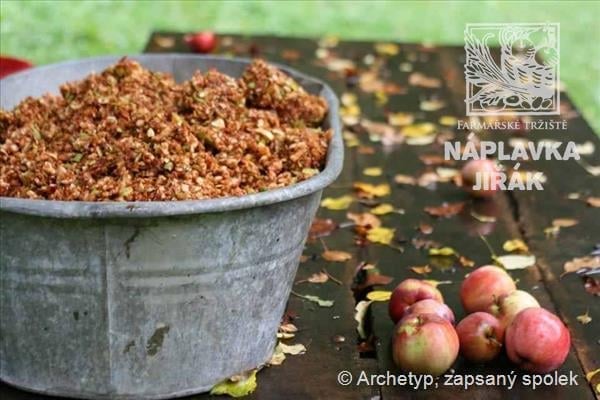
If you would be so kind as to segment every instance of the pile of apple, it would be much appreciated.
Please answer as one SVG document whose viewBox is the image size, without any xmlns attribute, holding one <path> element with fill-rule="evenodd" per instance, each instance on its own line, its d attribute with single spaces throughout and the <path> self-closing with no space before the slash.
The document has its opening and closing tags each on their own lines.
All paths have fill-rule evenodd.
<svg viewBox="0 0 600 400">
<path fill-rule="evenodd" d="M 509 359 L 521 368 L 534 373 L 546 373 L 556 369 L 566 360 L 570 346 L 570 333 L 558 317 L 542 308 L 532 295 L 516 288 L 515 282 L 504 269 L 494 266 L 484 266 L 476 269 L 466 277 L 461 286 L 460 293 L 461 302 L 468 315 L 454 327 L 454 313 L 445 303 L 441 293 L 433 284 L 417 279 L 406 279 L 394 289 L 389 304 L 389 314 L 395 325 L 393 337 L 393 360 L 403 370 L 422 374 L 441 375 L 452 366 L 460 352 L 465 359 L 477 363 L 486 363 L 496 358 L 504 346 Z"/>
</svg>

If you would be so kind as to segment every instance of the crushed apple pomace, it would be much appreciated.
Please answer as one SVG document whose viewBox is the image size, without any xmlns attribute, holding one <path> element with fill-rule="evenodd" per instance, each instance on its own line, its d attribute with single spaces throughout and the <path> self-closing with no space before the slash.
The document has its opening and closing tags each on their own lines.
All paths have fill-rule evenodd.
<svg viewBox="0 0 600 400">
<path fill-rule="evenodd" d="M 40 199 L 99 201 L 146 201 L 199 199 L 244 195 L 289 185 L 308 178 L 324 166 L 331 132 L 320 127 L 328 109 L 324 99 L 307 93 L 292 78 L 261 60 L 255 60 L 238 80 L 212 69 L 204 74 L 196 72 L 190 80 L 177 84 L 170 75 L 146 70 L 135 61 L 124 59 L 99 74 L 93 74 L 81 81 L 62 85 L 59 96 L 47 95 L 40 98 L 27 98 L 11 111 L 0 110 L 0 196 Z"/>
</svg>

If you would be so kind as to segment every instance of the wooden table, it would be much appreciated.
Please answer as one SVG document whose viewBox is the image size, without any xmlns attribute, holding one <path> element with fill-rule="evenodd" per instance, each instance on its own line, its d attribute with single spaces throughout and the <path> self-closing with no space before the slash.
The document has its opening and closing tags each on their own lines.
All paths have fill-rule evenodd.
<svg viewBox="0 0 600 400">
<path fill-rule="evenodd" d="M 474 202 L 453 183 L 438 183 L 432 188 L 394 183 L 395 174 L 417 176 L 437 168 L 422 161 L 439 161 L 423 155 L 443 155 L 443 146 L 439 143 L 422 146 L 404 144 L 389 146 L 370 141 L 368 131 L 355 133 L 361 145 L 346 148 L 345 167 L 338 181 L 325 191 L 324 198 L 351 194 L 353 182 L 390 183 L 392 193 L 381 200 L 405 210 L 404 214 L 394 213 L 379 217 L 385 226 L 396 229 L 395 248 L 376 244 L 356 246 L 354 229 L 346 223 L 346 211 L 319 210 L 318 218 L 330 218 L 344 225 L 322 239 L 328 248 L 352 252 L 352 259 L 343 263 L 326 262 L 320 256 L 324 247 L 319 240 L 308 242 L 305 253 L 307 260 L 300 265 L 297 278 L 301 280 L 324 269 L 342 284 L 330 280 L 323 284 L 302 283 L 295 285 L 294 291 L 336 301 L 332 308 L 324 308 L 295 296 L 289 299 L 288 311 L 294 315 L 299 332 L 289 343 L 303 343 L 307 348 L 306 354 L 288 357 L 282 365 L 265 368 L 258 373 L 258 387 L 249 399 L 448 399 L 452 398 L 487 399 L 592 399 L 600 374 L 589 385 L 584 374 L 600 367 L 600 308 L 597 297 L 585 290 L 582 277 L 576 274 L 561 276 L 565 261 L 588 254 L 600 240 L 600 210 L 586 205 L 585 198 L 600 195 L 600 181 L 574 161 L 531 161 L 524 164 L 524 169 L 542 171 L 548 178 L 544 191 L 502 192 L 490 202 Z M 359 340 L 353 313 L 356 303 L 365 293 L 355 296 L 351 289 L 357 265 L 362 261 L 375 264 L 382 274 L 394 278 L 389 285 L 374 287 L 379 290 L 390 290 L 406 277 L 452 282 L 439 287 L 459 320 L 465 315 L 458 299 L 459 282 L 473 269 L 462 266 L 453 259 L 430 259 L 426 250 L 416 248 L 411 241 L 425 239 L 456 249 L 479 265 L 490 264 L 490 254 L 478 233 L 483 233 L 493 248 L 500 253 L 505 240 L 521 238 L 537 257 L 537 266 L 511 272 L 519 287 L 532 293 L 544 307 L 558 314 L 569 327 L 572 337 L 572 348 L 566 363 L 557 371 L 562 374 L 577 373 L 577 386 L 545 386 L 535 389 L 518 384 L 511 390 L 501 386 L 473 386 L 468 389 L 447 385 L 441 377 L 435 389 L 415 390 L 405 386 L 373 385 L 343 386 L 337 383 L 338 372 L 349 371 L 356 379 L 360 374 L 401 373 L 392 363 L 390 355 L 392 324 L 387 315 L 387 302 L 372 303 L 365 322 L 368 341 Z M 319 77 L 328 82 L 339 94 L 350 92 L 357 94 L 363 118 L 385 123 L 387 114 L 401 111 L 413 114 L 417 120 L 437 123 L 442 115 L 465 120 L 463 67 L 464 53 L 462 47 L 434 47 L 408 43 L 395 46 L 381 47 L 377 53 L 374 42 L 329 40 L 320 51 L 318 40 L 259 36 L 221 35 L 217 52 L 245 57 L 256 56 L 287 64 L 307 74 Z M 600 149 L 600 142 L 586 121 L 579 115 L 566 94 L 562 93 L 562 119 L 568 119 L 568 130 L 559 132 L 541 131 L 482 134 L 487 140 L 506 141 L 519 135 L 535 142 L 543 138 L 582 143 L 589 141 Z M 372 94 L 357 86 L 359 76 L 331 71 L 349 60 L 364 72 L 369 62 L 381 62 L 380 76 L 385 84 Z M 189 52 L 181 34 L 160 32 L 152 34 L 145 52 Z M 522 374 L 503 357 L 491 366 L 470 365 L 460 358 L 454 367 L 456 374 Z M 466 211 L 450 218 L 432 218 L 424 212 L 423 207 L 466 201 Z M 557 218 L 575 218 L 579 224 L 561 230 L 556 238 L 548 238 L 544 231 Z M 414 71 L 441 80 L 441 88 L 429 88 L 409 84 L 409 78 Z M 41 397 L 3 386 L 0 390 L 4 399 L 37 399 Z M 432 99 L 442 101 L 442 107 L 435 111 L 421 111 L 419 102 Z M 329 69 L 316 57 L 328 51 L 343 61 L 329 61 Z M 365 167 L 382 167 L 383 175 L 371 178 L 362 174 Z M 423 276 L 413 272 L 410 266 L 431 265 L 432 271 Z M 463 141 L 467 132 L 450 127 L 443 131 Z M 495 221 L 480 222 L 471 216 L 471 211 L 494 217 Z M 348 211 L 361 213 L 370 207 L 355 201 Z M 584 158 L 590 165 L 600 165 L 600 157 L 597 152 Z M 428 236 L 416 229 L 420 223 L 431 225 L 434 231 Z M 587 311 L 592 320 L 583 326 L 576 318 Z M 568 198 L 569 193 L 580 193 L 578 199 Z M 208 395 L 197 395 L 189 399 L 205 399 Z M 587 284 L 599 283 L 590 277 Z"/>
</svg>

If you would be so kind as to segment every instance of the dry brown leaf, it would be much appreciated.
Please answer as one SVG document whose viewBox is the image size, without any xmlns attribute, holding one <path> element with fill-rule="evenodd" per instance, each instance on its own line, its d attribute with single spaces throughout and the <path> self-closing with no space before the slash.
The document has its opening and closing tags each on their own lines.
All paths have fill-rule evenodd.
<svg viewBox="0 0 600 400">
<path fill-rule="evenodd" d="M 418 274 L 426 274 L 431 272 L 432 270 L 430 266 L 429 265 L 426 265 L 422 266 L 412 266 L 410 269 L 414 272 Z"/>
<path fill-rule="evenodd" d="M 600 207 L 600 197 L 588 197 L 586 200 L 586 202 L 589 206 L 597 208 Z"/>
<path fill-rule="evenodd" d="M 323 272 L 319 272 L 312 274 L 308 279 L 307 277 L 307 281 L 311 283 L 323 283 L 327 282 L 329 279 L 329 275 Z"/>
<path fill-rule="evenodd" d="M 322 257 L 327 261 L 334 262 L 344 262 L 350 260 L 353 256 L 349 253 L 344 251 L 334 250 L 327 250 L 322 253 Z"/>
<path fill-rule="evenodd" d="M 421 233 L 425 234 L 423 235 L 428 235 L 432 233 L 434 229 L 432 225 L 422 222 L 420 222 L 419 225 L 418 229 L 419 229 Z"/>
<path fill-rule="evenodd" d="M 592 269 L 596 269 L 600 268 L 600 256 L 586 256 L 584 257 L 578 257 L 571 259 L 573 260 L 567 261 L 564 265 L 564 273 L 569 273 L 576 272 L 582 269 L 587 268 Z"/>
<path fill-rule="evenodd" d="M 380 219 L 371 213 L 366 212 L 364 213 L 347 213 L 347 218 L 353 221 L 357 225 L 366 227 L 375 228 L 381 226 L 381 222 Z"/>
<path fill-rule="evenodd" d="M 589 314 L 589 310 L 585 312 L 587 313 L 577 316 L 576 318 L 581 324 L 585 325 L 592 321 L 592 319 Z"/>
<path fill-rule="evenodd" d="M 560 228 L 566 228 L 574 226 L 578 224 L 580 222 L 576 219 L 568 218 L 557 218 L 552 221 L 552 226 Z"/>
<path fill-rule="evenodd" d="M 407 175 L 402 174 L 398 174 L 394 176 L 394 181 L 398 184 L 414 185 L 416 184 L 416 180 L 414 177 Z"/>
<path fill-rule="evenodd" d="M 427 88 L 441 88 L 441 83 L 440 79 L 433 77 L 429 77 L 419 72 L 414 72 L 409 75 L 408 81 L 409 85 L 413 86 L 417 86 Z"/>
<path fill-rule="evenodd" d="M 429 215 L 437 217 L 443 217 L 448 218 L 453 216 L 461 212 L 464 208 L 466 202 L 458 202 L 454 203 L 444 203 L 439 206 L 433 206 L 425 207 L 424 209 Z"/>
<path fill-rule="evenodd" d="M 338 224 L 330 218 L 325 219 L 319 218 L 315 218 L 312 223 L 309 232 L 309 238 L 313 240 L 317 238 L 324 237 L 329 235 L 338 228 Z"/>
<path fill-rule="evenodd" d="M 475 262 L 472 260 L 466 257 L 461 255 L 458 260 L 460 264 L 464 267 L 470 268 L 474 266 L 475 266 Z"/>
<path fill-rule="evenodd" d="M 355 182 L 352 187 L 358 192 L 359 196 L 367 198 L 382 197 L 390 194 L 391 190 L 389 184 L 385 183 L 379 184 L 373 184 L 362 182 Z"/>
</svg>

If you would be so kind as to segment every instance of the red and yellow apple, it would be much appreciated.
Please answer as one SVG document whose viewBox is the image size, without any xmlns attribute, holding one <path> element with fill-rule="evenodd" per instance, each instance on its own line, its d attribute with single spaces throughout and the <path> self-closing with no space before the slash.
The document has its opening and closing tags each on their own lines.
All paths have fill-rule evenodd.
<svg viewBox="0 0 600 400">
<path fill-rule="evenodd" d="M 517 290 L 507 295 L 503 295 L 497 298 L 489 308 L 489 312 L 498 318 L 504 330 L 508 326 L 519 312 L 527 308 L 536 307 L 541 307 L 537 301 L 532 295 L 525 291 L 521 290 Z"/>
<path fill-rule="evenodd" d="M 570 334 L 568 330 L 559 318 L 543 308 L 526 308 L 518 313 L 507 328 L 505 334 L 505 346 L 509 359 L 524 370 L 535 373 L 548 373 L 558 368 L 564 363 L 570 348 Z"/>
<path fill-rule="evenodd" d="M 411 305 L 421 300 L 428 299 L 433 299 L 441 303 L 444 302 L 443 297 L 439 290 L 433 285 L 425 281 L 410 278 L 403 281 L 393 290 L 388 306 L 389 315 L 393 322 L 398 322 L 404 315 L 406 309 Z"/>
<path fill-rule="evenodd" d="M 463 167 L 461 172 L 463 188 L 475 197 L 492 197 L 499 188 L 498 181 L 499 183 L 500 172 L 494 160 L 484 159 L 478 160 L 470 160 Z"/>
<path fill-rule="evenodd" d="M 425 299 L 416 302 L 410 306 L 405 310 L 404 315 L 417 314 L 415 315 L 424 314 L 435 314 L 445 319 L 449 322 L 454 325 L 455 317 L 453 311 L 445 304 L 433 299 Z"/>
<path fill-rule="evenodd" d="M 412 314 L 406 316 L 399 321 L 395 328 L 392 340 L 393 354 L 393 360 L 402 370 L 420 374 L 441 375 L 451 367 L 457 357 L 459 349 L 459 339 L 453 326 L 445 319 L 434 314 Z"/>
<path fill-rule="evenodd" d="M 497 357 L 501 350 L 503 341 L 504 331 L 499 320 L 491 314 L 484 312 L 476 312 L 469 315 L 459 322 L 456 328 L 460 344 L 460 353 L 468 360 L 475 363 L 485 363 L 490 361 Z"/>
<path fill-rule="evenodd" d="M 516 286 L 512 278 L 504 269 L 491 265 L 487 265 L 476 269 L 467 276 L 461 285 L 460 294 L 461 302 L 466 312 L 470 313 L 478 311 L 487 311 L 497 298 L 511 293 L 516 290 Z"/>
</svg>

